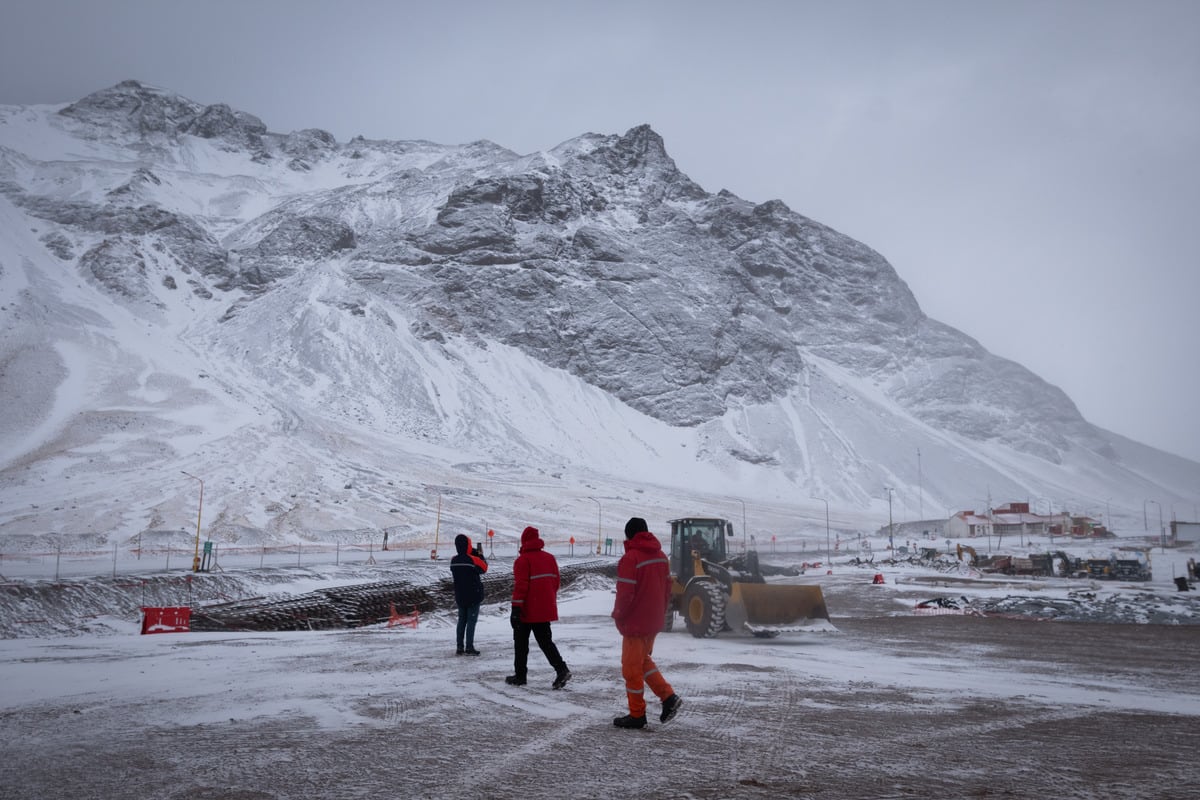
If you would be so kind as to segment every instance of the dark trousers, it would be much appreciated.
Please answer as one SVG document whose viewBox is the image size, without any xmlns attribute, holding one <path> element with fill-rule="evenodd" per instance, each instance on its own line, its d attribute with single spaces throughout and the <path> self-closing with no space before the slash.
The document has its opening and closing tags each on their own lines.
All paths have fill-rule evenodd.
<svg viewBox="0 0 1200 800">
<path fill-rule="evenodd" d="M 458 615 L 456 633 L 457 650 L 474 649 L 474 635 L 481 604 L 476 603 L 468 606 L 458 606 Z"/>
<path fill-rule="evenodd" d="M 550 665 L 559 673 L 567 668 L 552 638 L 551 623 L 545 622 L 531 624 L 525 623 L 518 623 L 513 630 L 515 675 L 524 678 L 527 673 L 527 663 L 529 651 L 529 638 L 531 632 Z"/>
</svg>

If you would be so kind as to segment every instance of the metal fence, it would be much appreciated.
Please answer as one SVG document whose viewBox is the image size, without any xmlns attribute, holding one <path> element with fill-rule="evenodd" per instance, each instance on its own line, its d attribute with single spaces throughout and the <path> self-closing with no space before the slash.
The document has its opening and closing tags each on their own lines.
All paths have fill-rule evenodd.
<svg viewBox="0 0 1200 800">
<path fill-rule="evenodd" d="M 354 564 L 387 566 L 408 562 L 447 562 L 455 553 L 453 541 L 393 542 L 385 548 L 374 543 L 363 544 L 304 542 L 281 545 L 242 546 L 205 542 L 202 549 L 195 546 L 124 547 L 116 543 L 108 550 L 73 549 L 66 546 L 39 552 L 0 552 L 0 579 L 58 579 L 90 576 L 193 572 L 198 565 L 203 572 L 218 572 L 227 569 L 252 569 Z M 614 548 L 610 539 L 600 548 L 594 540 L 586 542 L 546 539 L 546 549 L 560 557 L 577 557 L 602 554 L 619 555 L 622 551 Z M 482 544 L 487 557 L 514 559 L 519 552 L 519 542 L 506 538 Z"/>
<path fill-rule="evenodd" d="M 386 565 L 407 562 L 448 561 L 455 553 L 453 537 L 410 539 L 369 542 L 299 542 L 286 544 L 242 545 L 205 542 L 165 546 L 140 546 L 136 543 L 114 544 L 107 550 L 72 548 L 69 536 L 64 536 L 61 546 L 36 552 L 0 550 L 0 579 L 53 579 L 140 574 L 175 574 L 195 571 L 216 572 L 226 569 L 253 569 L 347 564 Z M 870 543 L 861 536 L 827 541 L 825 536 L 780 535 L 742 541 L 736 538 L 729 543 L 733 552 L 744 550 L 747 545 L 758 550 L 763 558 L 779 557 L 816 563 L 828 562 L 827 555 L 836 558 L 870 554 Z M 612 538 L 541 535 L 548 551 L 559 557 L 620 556 L 623 552 L 623 536 Z M 472 537 L 489 558 L 514 559 L 519 553 L 519 541 L 515 536 L 486 536 Z M 664 549 L 669 549 L 669 541 L 663 540 Z"/>
</svg>

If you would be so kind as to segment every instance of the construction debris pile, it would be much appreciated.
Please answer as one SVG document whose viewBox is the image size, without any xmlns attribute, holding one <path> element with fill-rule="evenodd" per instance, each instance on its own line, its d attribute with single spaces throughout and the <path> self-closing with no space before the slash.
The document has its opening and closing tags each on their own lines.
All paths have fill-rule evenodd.
<svg viewBox="0 0 1200 800">
<path fill-rule="evenodd" d="M 1071 591 L 1064 598 L 1039 595 L 1011 595 L 1001 598 L 936 597 L 917 603 L 914 611 L 918 614 L 959 614 L 973 616 L 990 616 L 1038 620 L 1150 624 L 1200 625 L 1200 598 L 1191 594 L 1167 595 L 1147 593 L 1131 594 L 1107 594 L 1085 591 Z"/>
</svg>

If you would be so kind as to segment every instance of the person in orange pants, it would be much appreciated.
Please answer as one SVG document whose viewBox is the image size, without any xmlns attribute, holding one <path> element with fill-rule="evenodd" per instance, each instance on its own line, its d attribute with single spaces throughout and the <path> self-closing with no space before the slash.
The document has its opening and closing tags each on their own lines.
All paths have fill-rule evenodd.
<svg viewBox="0 0 1200 800">
<path fill-rule="evenodd" d="M 618 564 L 617 590 L 612 616 L 622 637 L 622 673 L 625 683 L 629 714 L 614 718 L 614 726 L 629 729 L 645 728 L 646 724 L 645 687 L 649 688 L 662 702 L 660 722 L 667 723 L 677 714 L 682 702 L 652 659 L 655 638 L 662 628 L 670 593 L 670 576 L 669 563 L 656 537 L 648 531 L 645 519 L 633 517 L 625 525 L 625 552 Z"/>
</svg>

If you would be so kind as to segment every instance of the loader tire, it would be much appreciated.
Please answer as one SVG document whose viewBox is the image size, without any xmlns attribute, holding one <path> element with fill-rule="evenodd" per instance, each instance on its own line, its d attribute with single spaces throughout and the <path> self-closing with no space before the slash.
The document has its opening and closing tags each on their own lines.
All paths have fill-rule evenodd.
<svg viewBox="0 0 1200 800">
<path fill-rule="evenodd" d="M 683 617 L 688 631 L 696 638 L 713 638 L 725 628 L 726 596 L 720 586 L 711 581 L 702 581 L 689 586 L 685 593 L 683 607 Z"/>
<path fill-rule="evenodd" d="M 662 628 L 662 632 L 668 632 L 672 631 L 674 624 L 675 612 L 673 608 L 668 607 L 664 616 L 664 623 Z"/>
</svg>

